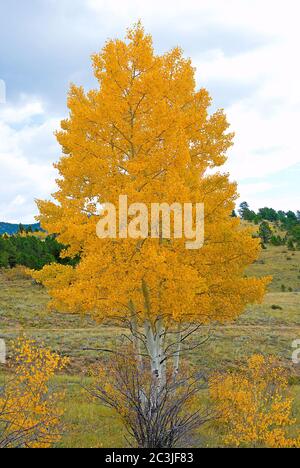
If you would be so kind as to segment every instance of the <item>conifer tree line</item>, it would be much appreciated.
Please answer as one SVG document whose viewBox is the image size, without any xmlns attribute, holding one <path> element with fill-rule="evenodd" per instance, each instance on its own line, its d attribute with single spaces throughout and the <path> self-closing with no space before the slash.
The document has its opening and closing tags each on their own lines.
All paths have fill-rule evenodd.
<svg viewBox="0 0 300 468">
<path fill-rule="evenodd" d="M 277 211 L 275 209 L 266 207 L 260 209 L 256 212 L 250 208 L 248 202 L 242 202 L 239 207 L 238 213 L 243 220 L 251 222 L 259 226 L 258 234 L 261 239 L 263 244 L 272 244 L 276 246 L 283 245 L 287 245 L 290 250 L 296 249 L 294 248 L 300 249 L 300 209 L 296 213 L 290 210 L 285 212 L 281 210 Z M 276 233 L 276 229 L 283 231 L 282 235 Z M 232 216 L 237 216 L 235 211 Z"/>
<path fill-rule="evenodd" d="M 32 229 L 25 229 L 21 224 L 18 233 L 9 237 L 7 234 L 0 236 L 0 268 L 13 268 L 17 265 L 21 265 L 33 269 L 38 270 L 42 269 L 45 265 L 53 263 L 70 264 L 70 259 L 61 259 L 60 255 L 65 246 L 59 243 L 53 235 L 42 238 L 37 235 L 32 235 Z"/>
</svg>

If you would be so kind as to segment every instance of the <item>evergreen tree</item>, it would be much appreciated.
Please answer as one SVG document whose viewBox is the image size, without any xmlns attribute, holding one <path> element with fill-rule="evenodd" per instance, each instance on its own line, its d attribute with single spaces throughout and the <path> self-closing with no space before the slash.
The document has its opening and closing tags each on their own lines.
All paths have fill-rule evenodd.
<svg viewBox="0 0 300 468">
<path fill-rule="evenodd" d="M 272 235 L 272 231 L 269 225 L 266 221 L 264 221 L 260 224 L 259 231 L 259 236 L 264 244 L 268 243 L 270 240 Z"/>
<path fill-rule="evenodd" d="M 23 234 L 25 230 L 25 229 L 22 223 L 19 224 L 18 232 L 19 234 Z"/>
<path fill-rule="evenodd" d="M 242 219 L 246 220 L 247 221 L 253 221 L 255 218 L 256 214 L 254 211 L 250 210 L 249 206 L 247 202 L 242 202 L 240 205 L 239 209 L 239 213 Z"/>
</svg>

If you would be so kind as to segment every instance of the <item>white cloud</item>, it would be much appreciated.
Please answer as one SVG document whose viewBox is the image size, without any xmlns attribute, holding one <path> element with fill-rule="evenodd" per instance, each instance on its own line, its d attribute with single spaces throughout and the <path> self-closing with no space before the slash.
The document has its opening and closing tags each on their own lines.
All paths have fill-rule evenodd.
<svg viewBox="0 0 300 468">
<path fill-rule="evenodd" d="M 61 0 L 58 9 L 55 0 L 50 0 L 49 22 L 44 22 L 49 10 L 44 6 L 43 15 L 38 8 L 34 9 L 36 29 L 26 28 L 30 40 L 25 62 L 16 58 L 20 49 L 18 40 L 13 59 L 20 64 L 16 74 L 13 61 L 9 61 L 16 76 L 25 76 L 35 92 L 36 83 L 40 84 L 46 98 L 58 99 L 52 89 L 56 89 L 60 100 L 70 77 L 79 84 L 90 83 L 85 53 L 97 51 L 108 37 L 123 37 L 126 28 L 141 18 L 147 31 L 153 34 L 156 51 L 164 51 L 177 44 L 184 46 L 185 55 L 190 56 L 197 69 L 197 84 L 212 91 L 216 106 L 225 108 L 232 130 L 236 132 L 235 145 L 230 152 L 227 167 L 232 177 L 239 182 L 241 195 L 256 206 L 276 204 L 284 209 L 300 207 L 299 190 L 292 175 L 293 188 L 288 196 L 285 188 L 278 186 L 278 179 L 281 172 L 300 163 L 298 140 L 300 116 L 300 65 L 298 61 L 300 37 L 299 20 L 300 4 L 298 0 L 215 0 L 114 0 Z M 47 197 L 55 188 L 55 172 L 50 164 L 59 158 L 60 151 L 52 132 L 59 127 L 59 119 L 52 115 L 40 97 L 22 95 L 17 103 L 0 105 L 0 220 L 31 221 L 36 210 L 33 199 Z M 41 67 L 46 53 L 48 69 L 41 74 Z M 42 56 L 38 47 L 34 48 L 36 43 L 43 44 Z M 70 22 L 69 12 L 74 6 L 73 15 Z M 52 101 L 52 108 L 59 104 Z M 8 77 L 12 70 L 7 70 Z"/>
<path fill-rule="evenodd" d="M 18 195 L 12 200 L 11 205 L 14 206 L 19 206 L 24 205 L 24 204 L 26 200 L 22 195 Z"/>
<path fill-rule="evenodd" d="M 298 139 L 300 116 L 300 64 L 298 58 L 298 47 L 300 40 L 300 31 L 297 24 L 300 11 L 300 4 L 294 1 L 280 2 L 282 8 L 278 8 L 279 2 L 261 2 L 259 7 L 256 1 L 251 2 L 253 8 L 248 10 L 249 3 L 245 1 L 247 16 L 232 0 L 222 10 L 224 23 L 238 24 L 254 30 L 265 29 L 275 38 L 268 44 L 234 56 L 226 56 L 222 50 L 212 50 L 196 59 L 198 78 L 209 88 L 211 81 L 216 87 L 227 82 L 231 86 L 233 94 L 235 86 L 254 84 L 251 94 L 236 100 L 230 107 L 225 109 L 232 129 L 236 134 L 234 147 L 230 154 L 228 167 L 233 177 L 239 181 L 249 178 L 258 178 L 281 171 L 300 162 Z M 232 5 L 237 14 L 232 17 L 228 14 Z M 220 21 L 220 15 L 216 15 Z"/>
<path fill-rule="evenodd" d="M 6 100 L 6 87 L 5 83 L 1 78 L 0 81 L 0 104 L 4 104 Z"/>
<path fill-rule="evenodd" d="M 259 178 L 282 170 L 300 162 L 300 152 L 298 148 L 298 122 L 300 122 L 300 64 L 298 59 L 300 38 L 299 20 L 300 6 L 298 0 L 288 0 L 284 2 L 277 0 L 212 0 L 206 1 L 188 0 L 184 2 L 171 0 L 154 0 L 150 2 L 138 0 L 113 0 L 109 2 L 102 0 L 88 0 L 87 4 L 100 16 L 110 16 L 116 24 L 124 23 L 128 25 L 140 17 L 150 31 L 163 23 L 168 29 L 183 30 L 187 36 L 194 36 L 194 31 L 210 27 L 214 35 L 218 29 L 225 31 L 249 32 L 254 36 L 261 35 L 268 38 L 264 44 L 233 55 L 227 55 L 222 48 L 214 48 L 193 54 L 192 59 L 197 69 L 197 77 L 199 86 L 229 87 L 234 95 L 234 87 L 247 86 L 252 89 L 250 94 L 236 100 L 230 107 L 225 109 L 232 129 L 236 133 L 235 146 L 230 155 L 228 167 L 233 177 L 239 181 L 250 177 Z M 217 104 L 223 106 L 219 99 Z"/>
<path fill-rule="evenodd" d="M 228 109 L 228 117 L 233 129 L 236 133 L 235 141 L 235 145 L 231 151 L 228 163 L 228 168 L 233 178 L 239 180 L 264 177 L 300 163 L 300 153 L 298 147 L 297 135 L 300 118 L 300 110 L 293 109 L 286 102 L 273 103 L 274 107 L 273 111 L 267 113 L 267 109 L 271 104 L 265 104 L 265 114 L 264 111 L 264 99 L 260 100 L 257 95 L 242 102 L 238 102 Z"/>
<path fill-rule="evenodd" d="M 32 98 L 30 99 L 25 95 L 20 95 L 20 101 L 17 107 L 9 104 L 0 107 L 0 121 L 10 124 L 24 123 L 39 115 L 43 115 L 44 111 L 42 103 L 37 99 Z"/>
<path fill-rule="evenodd" d="M 283 2 L 279 0 L 190 0 L 183 1 L 179 0 L 154 0 L 150 2 L 146 0 L 86 0 L 86 4 L 97 14 L 102 17 L 108 15 L 116 22 L 131 22 L 136 18 L 140 18 L 146 23 L 153 20 L 157 23 L 173 20 L 178 28 L 186 28 L 186 19 L 188 19 L 189 27 L 186 32 L 188 35 L 195 26 L 200 27 L 207 24 L 217 24 L 221 27 L 227 26 L 241 29 L 248 28 L 254 33 L 263 31 L 268 34 L 275 34 L 298 27 L 298 19 L 295 10 L 299 10 L 298 0 L 287 0 Z"/>
<path fill-rule="evenodd" d="M 52 166 L 52 161 L 59 156 L 59 147 L 55 143 L 53 132 L 58 126 L 58 119 L 48 117 L 42 103 L 33 98 L 23 96 L 16 105 L 3 106 L 0 111 L 0 220 L 15 222 L 32 222 L 34 215 L 37 211 L 35 206 L 34 199 L 48 197 L 55 189 L 55 171 Z"/>
<path fill-rule="evenodd" d="M 267 191 L 273 188 L 272 184 L 268 182 L 256 182 L 258 183 L 254 183 L 242 184 L 240 188 L 243 195 L 247 197 L 258 193 Z"/>
</svg>

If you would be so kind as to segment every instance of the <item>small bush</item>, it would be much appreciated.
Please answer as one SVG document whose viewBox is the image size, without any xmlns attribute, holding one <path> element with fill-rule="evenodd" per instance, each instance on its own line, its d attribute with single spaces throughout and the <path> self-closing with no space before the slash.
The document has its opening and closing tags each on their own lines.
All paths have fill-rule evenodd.
<svg viewBox="0 0 300 468">
<path fill-rule="evenodd" d="M 247 366 L 230 374 L 218 375 L 210 381 L 210 395 L 220 417 L 219 422 L 222 428 L 224 436 L 224 441 L 227 446 L 259 448 L 283 448 L 300 447 L 300 437 L 299 432 L 295 439 L 291 439 L 288 434 L 289 428 L 295 425 L 296 421 L 292 416 L 293 399 L 290 394 L 286 372 L 283 368 L 279 367 L 274 358 L 267 358 L 261 355 L 255 355 L 248 359 Z"/>
<path fill-rule="evenodd" d="M 65 395 L 61 392 L 53 392 L 50 388 L 50 382 L 56 372 L 63 369 L 68 363 L 68 358 L 61 358 L 56 354 L 45 348 L 40 348 L 32 341 L 21 338 L 15 343 L 14 350 L 16 355 L 10 367 L 11 376 L 5 381 L 0 394 L 0 448 L 50 448 L 61 439 L 61 420 L 64 412 L 60 405 Z"/>
</svg>

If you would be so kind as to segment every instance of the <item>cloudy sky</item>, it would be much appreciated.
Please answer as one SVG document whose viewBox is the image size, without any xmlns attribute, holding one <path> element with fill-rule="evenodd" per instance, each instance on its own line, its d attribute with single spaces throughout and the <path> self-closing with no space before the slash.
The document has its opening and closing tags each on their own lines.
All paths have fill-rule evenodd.
<svg viewBox="0 0 300 468">
<path fill-rule="evenodd" d="M 32 222 L 36 213 L 34 198 L 47 198 L 55 189 L 55 172 L 51 164 L 60 157 L 60 150 L 53 136 L 53 131 L 58 128 L 60 120 L 66 116 L 66 93 L 70 82 L 83 85 L 88 89 L 95 85 L 90 65 L 90 55 L 100 50 L 107 38 L 124 36 L 126 28 L 141 18 L 147 31 L 152 33 L 157 52 L 163 52 L 176 45 L 181 46 L 197 68 L 197 82 L 199 87 L 207 87 L 214 99 L 213 108 L 223 107 L 236 134 L 235 146 L 230 152 L 227 167 L 233 179 L 238 180 L 241 199 L 246 199 L 255 210 L 261 206 L 272 206 L 278 209 L 300 209 L 300 150 L 298 145 L 300 117 L 300 73 L 299 56 L 300 30 L 299 26 L 300 0 L 88 0 L 0 0 L 0 81 L 0 134 L 0 221 Z M 6 85 L 6 103 L 3 102 L 3 81 Z"/>
</svg>

